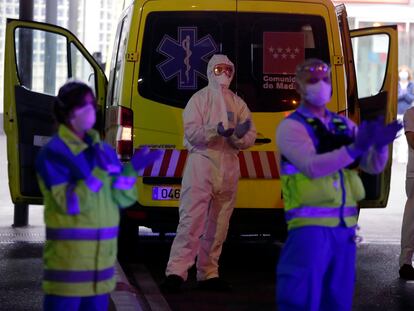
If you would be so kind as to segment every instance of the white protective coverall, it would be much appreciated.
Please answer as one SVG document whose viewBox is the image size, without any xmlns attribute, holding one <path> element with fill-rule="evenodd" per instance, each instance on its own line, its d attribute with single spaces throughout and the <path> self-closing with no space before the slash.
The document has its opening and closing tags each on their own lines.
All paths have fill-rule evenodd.
<svg viewBox="0 0 414 311">
<path fill-rule="evenodd" d="M 234 128 L 238 123 L 242 123 L 247 119 L 251 119 L 251 114 L 245 102 L 231 91 L 220 86 L 213 71 L 216 64 L 227 64 L 232 66 L 234 71 L 234 64 L 224 55 L 213 55 L 207 66 L 208 85 L 194 94 L 189 101 L 183 113 L 184 129 L 184 144 L 189 152 L 183 176 L 179 212 L 179 223 L 167 266 L 166 275 L 176 274 L 186 280 L 188 275 L 187 271 L 194 263 L 197 255 L 197 281 L 218 277 L 218 260 L 227 234 L 229 222 L 235 203 L 238 180 L 240 176 L 239 162 L 237 155 L 240 149 L 245 149 L 253 145 L 256 137 L 256 132 L 253 122 L 249 131 L 240 139 L 234 134 L 227 138 L 219 135 L 217 131 L 218 122 L 223 122 L 224 128 Z"/>
<path fill-rule="evenodd" d="M 405 187 L 407 198 L 404 211 L 401 234 L 401 251 L 399 259 L 399 264 L 401 268 L 405 264 L 406 264 L 411 266 L 414 252 L 414 149 L 409 145 L 407 169 L 406 170 L 406 182 Z M 407 109 L 404 115 L 404 132 L 414 132 L 414 107 Z"/>
</svg>

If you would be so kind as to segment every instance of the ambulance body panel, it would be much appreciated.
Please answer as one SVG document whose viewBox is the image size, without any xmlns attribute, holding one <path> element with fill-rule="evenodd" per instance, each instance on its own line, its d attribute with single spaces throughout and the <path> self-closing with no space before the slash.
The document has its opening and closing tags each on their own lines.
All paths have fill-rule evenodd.
<svg viewBox="0 0 414 311">
<path fill-rule="evenodd" d="M 397 31 L 393 26 L 353 31 L 348 30 L 345 6 L 336 7 L 329 1 L 270 1 L 236 0 L 188 1 L 149 0 L 133 2 L 122 14 L 116 34 L 111 62 L 108 86 L 96 82 L 106 80 L 85 51 L 86 59 L 92 64 L 95 89 L 101 103 L 106 97 L 102 112 L 102 122 L 98 126 L 106 141 L 115 147 L 121 160 L 128 161 L 135 149 L 145 146 L 164 151 L 162 159 L 141 171 L 137 184 L 138 190 L 137 204 L 126 211 L 125 218 L 158 231 L 174 231 L 178 222 L 178 211 L 181 179 L 188 154 L 183 145 L 183 134 L 182 112 L 190 97 L 198 90 L 207 85 L 206 69 L 209 58 L 216 53 L 226 54 L 235 65 L 235 75 L 230 88 L 245 100 L 251 111 L 258 135 L 254 146 L 239 153 L 241 175 L 231 229 L 242 232 L 276 232 L 285 230 L 275 134 L 277 127 L 284 118 L 298 107 L 300 99 L 295 90 L 295 66 L 306 58 L 315 57 L 331 64 L 333 94 L 327 108 L 349 117 L 357 123 L 383 115 L 388 123 L 396 118 L 397 92 Z M 360 203 L 365 207 L 385 207 L 388 198 L 391 160 L 385 172 L 377 176 L 362 175 L 367 191 L 367 199 Z M 9 170 L 13 177 L 10 185 L 13 202 L 39 203 L 39 198 L 19 193 L 19 177 Z M 13 145 L 18 139 L 13 128 L 7 131 L 9 155 L 17 157 Z M 22 84 L 15 72 L 9 73 L 7 82 L 9 90 Z M 13 29 L 23 27 L 40 28 L 39 23 L 27 24 L 14 20 Z M 6 49 L 6 58 L 16 66 L 16 61 L 11 56 L 17 46 Z M 5 112 L 13 107 L 14 97 L 8 96 L 5 100 Z M 73 37 L 62 30 L 46 24 L 40 24 L 68 37 Z M 8 24 L 8 42 L 15 42 L 12 27 Z M 10 125 L 10 116 L 5 115 L 5 128 Z M 375 79 L 369 73 L 377 69 Z M 364 64 L 364 56 L 369 58 Z"/>
</svg>

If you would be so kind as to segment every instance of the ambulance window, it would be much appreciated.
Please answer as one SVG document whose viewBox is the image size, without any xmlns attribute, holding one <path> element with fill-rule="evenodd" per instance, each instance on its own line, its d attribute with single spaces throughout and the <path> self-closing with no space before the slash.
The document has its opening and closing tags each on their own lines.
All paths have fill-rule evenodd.
<svg viewBox="0 0 414 311">
<path fill-rule="evenodd" d="M 109 95 L 107 101 L 108 105 L 120 105 L 119 98 L 120 98 L 121 90 L 120 88 L 122 84 L 121 82 L 122 80 L 120 77 L 122 65 L 125 58 L 125 54 L 127 42 L 127 37 L 129 26 L 130 19 L 129 16 L 131 15 L 126 15 L 120 23 L 119 23 L 117 31 L 113 50 L 112 55 L 109 80 L 108 87 L 108 93 Z"/>
<path fill-rule="evenodd" d="M 361 98 L 372 96 L 379 93 L 383 85 L 386 75 L 387 60 L 389 52 L 389 45 L 390 41 L 387 34 L 376 34 L 374 35 L 364 36 L 352 38 L 352 43 L 356 70 L 358 93 L 358 97 Z"/>
<path fill-rule="evenodd" d="M 15 40 L 17 67 L 20 83 L 27 88 L 36 92 L 52 95 L 56 95 L 58 88 L 68 79 L 68 74 L 67 47 L 66 38 L 61 35 L 44 31 L 27 28 L 17 28 L 15 34 Z"/>
<path fill-rule="evenodd" d="M 329 63 L 329 53 L 327 35 L 325 23 L 323 17 L 308 15 L 278 14 L 240 13 L 238 17 L 238 28 L 237 69 L 237 92 L 247 103 L 252 112 L 276 112 L 292 110 L 296 108 L 300 99 L 295 90 L 295 69 L 297 64 L 308 58 L 319 58 Z"/>
<path fill-rule="evenodd" d="M 208 82 L 206 76 L 207 62 L 214 53 L 223 53 L 235 62 L 236 58 L 235 41 L 235 12 L 155 12 L 148 15 L 146 22 L 140 61 L 140 70 L 138 84 L 138 90 L 141 96 L 160 103 L 180 108 L 184 108 L 191 96 L 198 90 L 206 86 Z M 231 87 L 235 89 L 235 82 Z"/>
<path fill-rule="evenodd" d="M 94 68 L 92 66 L 89 62 L 76 46 L 72 43 L 70 44 L 71 58 L 71 64 L 69 76 L 74 79 L 82 81 L 90 86 L 96 95 L 95 89 L 96 81 L 95 82 L 96 77 Z"/>
</svg>

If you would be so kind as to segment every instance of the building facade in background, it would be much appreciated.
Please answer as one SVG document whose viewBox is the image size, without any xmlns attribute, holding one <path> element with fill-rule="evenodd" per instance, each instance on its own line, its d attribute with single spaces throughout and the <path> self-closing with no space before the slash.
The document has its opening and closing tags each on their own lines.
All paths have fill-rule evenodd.
<svg viewBox="0 0 414 311">
<path fill-rule="evenodd" d="M 100 58 L 100 63 L 104 64 L 112 46 L 118 20 L 124 5 L 124 1 L 114 0 L 34 0 L 33 19 L 40 22 L 46 22 L 66 28 L 72 31 L 86 47 L 90 53 L 95 55 L 97 59 Z M 0 0 L 0 113 L 3 113 L 3 95 L 4 53 L 6 18 L 19 18 L 19 0 Z M 44 72 L 45 63 L 44 54 L 45 44 L 49 44 L 46 39 L 44 33 L 33 31 L 33 90 L 42 89 L 44 84 Z M 66 57 L 65 43 L 57 39 L 56 54 L 56 61 L 58 67 L 66 68 Z M 66 70 L 56 70 L 56 80 L 58 85 L 66 81 Z M 55 13 L 56 16 L 50 16 L 50 12 Z M 51 89 L 51 94 L 55 91 Z"/>
<path fill-rule="evenodd" d="M 351 19 L 350 28 L 356 28 L 371 27 L 396 24 L 398 26 L 399 48 L 399 65 L 406 65 L 413 69 L 414 69 L 414 0 L 408 0 L 342 0 L 334 3 L 344 3 L 347 9 L 348 15 Z M 381 48 L 381 44 L 378 42 L 378 48 Z"/>
</svg>

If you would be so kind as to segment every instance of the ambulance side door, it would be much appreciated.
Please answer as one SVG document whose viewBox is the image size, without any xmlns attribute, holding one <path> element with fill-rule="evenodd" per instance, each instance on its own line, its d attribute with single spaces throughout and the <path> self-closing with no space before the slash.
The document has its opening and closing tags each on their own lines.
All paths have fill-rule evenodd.
<svg viewBox="0 0 414 311">
<path fill-rule="evenodd" d="M 397 109 L 398 83 L 398 34 L 396 25 L 387 26 L 359 29 L 350 31 L 352 42 L 353 58 L 355 66 L 357 93 L 357 105 L 356 109 L 359 110 L 360 120 L 373 120 L 383 115 L 386 123 L 389 123 L 396 119 Z M 392 143 L 389 146 L 389 158 L 385 169 L 382 174 L 372 175 L 362 172 L 361 175 L 366 191 L 366 197 L 364 201 L 360 202 L 360 207 L 385 207 L 387 204 L 390 187 L 392 156 Z"/>
<path fill-rule="evenodd" d="M 98 104 L 98 112 L 96 128 L 102 132 L 101 125 L 103 121 L 105 97 L 107 83 L 105 75 L 97 63 L 75 36 L 65 29 L 49 24 L 8 19 L 6 29 L 5 55 L 4 64 L 5 68 L 4 83 L 4 129 L 7 141 L 7 150 L 9 185 L 12 201 L 16 204 L 41 204 L 42 200 L 37 181 L 35 167 L 35 159 L 42 146 L 46 144 L 57 129 L 53 116 L 53 102 L 60 86 L 71 78 L 85 82 L 94 90 Z"/>
<path fill-rule="evenodd" d="M 365 120 L 371 120 L 383 116 L 387 124 L 396 118 L 398 84 L 397 73 L 398 51 L 398 36 L 396 28 L 392 26 L 378 27 L 366 29 L 350 30 L 348 23 L 345 5 L 335 6 L 340 30 L 347 85 L 347 115 L 358 124 Z M 360 202 L 360 207 L 386 207 L 390 188 L 392 145 L 389 146 L 389 160 L 383 173 L 376 175 L 372 175 L 362 172 L 360 173 L 366 192 L 366 199 Z"/>
</svg>

